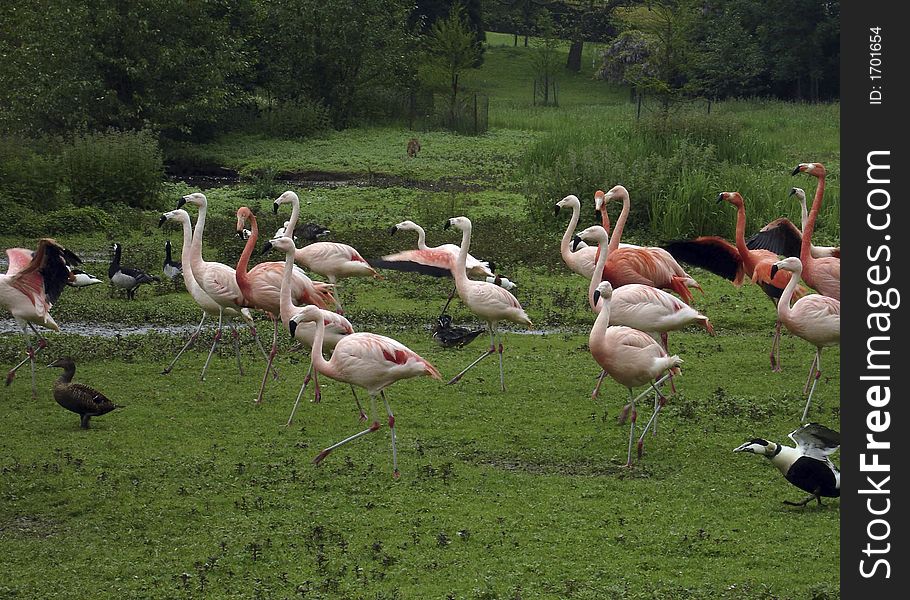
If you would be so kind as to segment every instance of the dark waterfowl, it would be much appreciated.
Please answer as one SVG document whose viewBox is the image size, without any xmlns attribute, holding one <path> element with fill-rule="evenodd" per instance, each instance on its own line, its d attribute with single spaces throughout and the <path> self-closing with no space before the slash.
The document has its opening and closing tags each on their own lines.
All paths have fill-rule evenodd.
<svg viewBox="0 0 910 600">
<path fill-rule="evenodd" d="M 128 299 L 134 299 L 137 288 L 142 284 L 160 281 L 160 278 L 148 274 L 138 269 L 121 266 L 121 262 L 122 247 L 118 242 L 113 245 L 114 257 L 108 272 L 109 278 L 113 286 L 126 290 Z"/>
<path fill-rule="evenodd" d="M 123 406 L 113 403 L 100 392 L 86 385 L 72 382 L 76 368 L 73 359 L 65 356 L 46 366 L 51 367 L 64 368 L 63 374 L 55 381 L 53 390 L 56 402 L 65 409 L 80 415 L 82 429 L 88 429 L 90 417 L 103 415 Z"/>
</svg>

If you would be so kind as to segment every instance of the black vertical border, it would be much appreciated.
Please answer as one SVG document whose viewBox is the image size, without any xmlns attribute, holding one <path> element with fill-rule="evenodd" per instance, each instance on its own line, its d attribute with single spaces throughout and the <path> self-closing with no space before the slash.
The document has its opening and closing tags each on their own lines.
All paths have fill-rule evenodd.
<svg viewBox="0 0 910 600">
<path fill-rule="evenodd" d="M 897 289 L 907 301 L 907 252 L 910 241 L 906 228 L 910 165 L 907 157 L 910 105 L 905 83 L 910 65 L 910 20 L 903 18 L 907 4 L 877 0 L 841 0 L 841 237 L 843 252 L 841 366 L 842 489 L 841 510 L 841 589 L 843 598 L 889 599 L 906 597 L 908 573 L 907 533 L 903 525 L 906 498 L 895 489 L 900 485 L 906 490 L 906 456 L 910 443 L 900 443 L 901 436 L 910 433 L 902 403 L 905 390 L 900 376 L 910 371 L 900 347 L 906 344 L 906 321 L 902 316 L 903 308 L 871 308 L 867 296 L 870 290 Z M 892 365 L 889 371 L 877 370 L 875 374 L 889 374 L 891 398 L 887 406 L 876 409 L 867 402 L 867 391 L 874 383 L 860 379 L 867 374 L 867 340 L 874 335 L 888 335 L 868 326 L 867 319 L 872 312 L 889 312 L 891 317 L 890 342 L 876 342 L 877 348 L 891 351 L 885 359 Z M 888 411 L 891 420 L 888 430 L 874 434 L 877 440 L 890 442 L 891 448 L 877 451 L 866 449 L 870 411 Z M 890 155 L 877 155 L 876 162 L 890 164 L 889 184 L 867 183 L 867 156 L 872 151 L 889 151 Z M 881 27 L 881 80 L 870 79 L 872 27 Z M 870 210 L 866 196 L 874 189 L 886 189 L 891 199 L 887 210 Z M 869 268 L 876 264 L 891 267 L 890 282 L 878 286 L 869 283 Z M 877 453 L 879 462 L 890 465 L 890 473 L 860 471 L 861 454 L 866 454 L 866 463 L 872 462 L 872 453 Z M 888 213 L 891 227 L 877 232 L 868 225 L 869 214 L 880 225 Z M 878 516 L 871 514 L 867 501 L 871 499 L 873 510 L 882 510 L 890 499 L 889 512 Z M 866 494 L 872 487 L 869 477 L 889 494 Z M 870 93 L 879 88 L 882 95 L 880 104 L 870 104 Z M 891 249 L 890 261 L 885 263 L 886 252 L 876 254 L 883 245 Z M 880 554 L 864 553 L 868 543 L 873 549 L 890 551 Z M 884 564 L 874 565 L 879 558 L 888 561 L 890 578 Z M 881 204 L 886 196 L 875 192 L 874 201 Z M 889 534 L 885 540 L 871 539 L 870 532 L 875 536 Z M 887 527 L 880 522 L 870 525 L 875 518 L 887 521 Z M 883 485 L 882 480 L 890 474 L 890 480 Z M 878 179 L 886 172 L 877 170 Z"/>
</svg>

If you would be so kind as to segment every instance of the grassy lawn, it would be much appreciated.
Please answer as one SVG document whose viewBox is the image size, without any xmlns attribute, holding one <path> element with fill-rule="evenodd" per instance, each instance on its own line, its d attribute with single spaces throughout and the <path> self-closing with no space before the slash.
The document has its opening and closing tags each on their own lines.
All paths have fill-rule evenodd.
<svg viewBox="0 0 910 600">
<path fill-rule="evenodd" d="M 397 419 L 401 480 L 393 481 L 388 427 L 338 450 L 317 467 L 311 461 L 321 449 L 361 429 L 347 386 L 323 378 L 323 402 L 302 402 L 293 427 L 283 427 L 308 363 L 306 352 L 292 353 L 282 332 L 278 381 L 271 382 L 262 406 L 252 404 L 264 366 L 247 332 L 241 333 L 245 376 L 238 375 L 230 347 L 218 351 L 205 383 L 198 376 L 214 331 L 210 327 L 169 376 L 158 375 L 184 342 L 180 332 L 129 333 L 137 326 L 196 325 L 199 311 L 178 284 L 143 287 L 134 302 L 109 297 L 106 285 L 65 291 L 53 311 L 62 328 L 39 358 L 37 402 L 30 398 L 27 369 L 0 393 L 0 598 L 447 598 L 794 599 L 839 597 L 839 502 L 793 509 L 781 501 L 803 499 L 764 458 L 730 452 L 752 436 L 783 442 L 798 425 L 805 399 L 802 390 L 814 348 L 785 332 L 780 346 L 784 372 L 771 374 L 768 359 L 775 311 L 757 285 L 738 288 L 699 269 L 689 271 L 705 287 L 694 303 L 714 323 L 715 338 L 694 329 L 670 335 L 670 347 L 686 361 L 655 435 L 647 437 L 642 460 L 624 468 L 629 428 L 615 419 L 629 392 L 608 379 L 597 402 L 589 397 L 599 370 L 586 346 L 593 317 L 586 302 L 587 282 L 565 269 L 557 249 L 568 215 L 546 225 L 528 220 L 527 159 L 556 148 L 562 161 L 575 136 L 590 147 L 607 131 L 617 157 L 627 151 L 618 141 L 635 117 L 627 92 L 581 74 L 560 79 L 560 108 L 532 106 L 528 49 L 512 47 L 512 36 L 490 33 L 484 67 L 467 75 L 467 86 L 491 95 L 490 131 L 480 137 L 421 131 L 422 152 L 409 161 L 404 144 L 415 132 L 389 126 L 362 127 L 298 142 L 235 134 L 189 149 L 198 160 L 239 170 L 243 182 L 206 191 L 210 202 L 205 258 L 235 264 L 244 244 L 233 233 L 238 206 L 252 206 L 267 237 L 289 214 L 271 215 L 271 201 L 289 185 L 282 177 L 316 171 L 367 176 L 361 185 L 315 185 L 301 189 L 302 219 L 317 221 L 370 258 L 416 245 L 413 234 L 387 235 L 388 226 L 409 218 L 427 227 L 428 244 L 459 243 L 459 235 L 441 229 L 444 218 L 464 213 L 476 222 L 472 254 L 497 262 L 498 270 L 519 284 L 514 292 L 535 323 L 534 331 L 507 329 L 505 340 L 506 393 L 499 393 L 496 358 L 483 362 L 454 387 L 425 378 L 400 382 L 387 391 Z M 780 197 L 790 185 L 815 186 L 787 174 L 797 161 L 822 160 L 830 171 L 828 221 L 838 218 L 838 107 L 738 101 L 713 105 L 711 113 L 741 124 L 746 134 L 761 136 L 759 164 L 744 163 L 698 184 L 712 191 L 743 185 L 754 197 L 767 188 L 763 209 L 798 220 L 796 203 Z M 451 377 L 486 348 L 484 336 L 463 350 L 442 350 L 430 333 L 451 283 L 388 271 L 384 280 L 343 280 L 340 293 L 356 330 L 387 334 L 407 344 Z M 159 272 L 166 237 L 179 249 L 181 236 L 171 225 L 157 229 L 157 212 L 121 220 L 112 231 L 57 237 L 90 259 L 85 269 L 104 279 L 110 243 L 124 243 L 124 263 Z M 80 380 L 127 407 L 94 420 L 89 431 L 53 401 L 51 358 L 73 355 Z M 827 348 L 810 418 L 839 430 L 839 350 Z M 0 333 L 0 364 L 9 365 L 21 358 L 21 337 Z M 583 197 L 582 227 L 593 224 L 590 189 L 561 190 Z M 456 301 L 450 311 L 457 324 L 480 324 Z M 657 244 L 646 229 L 632 225 L 625 240 Z M 34 245 L 34 240 L 4 231 L 1 246 Z M 103 329 L 107 335 L 78 336 L 66 331 L 77 324 Z M 168 204 L 196 187 L 169 182 Z M 652 415 L 648 399 L 639 405 L 639 426 Z M 830 224 L 817 239 L 827 244 L 840 230 Z M 400 178 L 389 185 L 370 185 L 371 175 Z M 709 205 L 731 229 L 733 213 Z M 268 339 L 272 325 L 260 316 L 259 331 Z M 633 164 L 646 174 L 662 165 Z M 615 183 L 605 171 L 602 186 Z"/>
</svg>

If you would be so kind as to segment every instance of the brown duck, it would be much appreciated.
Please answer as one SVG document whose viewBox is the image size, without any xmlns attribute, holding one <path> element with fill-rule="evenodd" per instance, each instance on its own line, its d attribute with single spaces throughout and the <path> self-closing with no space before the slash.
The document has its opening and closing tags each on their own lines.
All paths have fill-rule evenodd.
<svg viewBox="0 0 910 600">
<path fill-rule="evenodd" d="M 117 408 L 123 407 L 112 402 L 100 392 L 86 385 L 72 382 L 76 368 L 73 359 L 65 356 L 46 366 L 63 368 L 64 372 L 54 383 L 54 397 L 57 403 L 64 408 L 81 416 L 81 428 L 89 429 L 89 421 L 91 417 L 105 414 Z"/>
</svg>

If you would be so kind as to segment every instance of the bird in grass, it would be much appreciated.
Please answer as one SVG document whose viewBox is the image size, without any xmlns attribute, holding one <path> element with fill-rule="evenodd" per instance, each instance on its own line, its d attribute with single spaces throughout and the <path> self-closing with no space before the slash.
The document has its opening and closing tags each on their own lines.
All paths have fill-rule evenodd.
<svg viewBox="0 0 910 600">
<path fill-rule="evenodd" d="M 814 498 L 821 505 L 821 497 L 840 497 L 840 472 L 828 456 L 840 447 L 840 436 L 838 432 L 816 423 L 810 423 L 802 426 L 788 435 L 796 444 L 796 448 L 759 438 L 755 438 L 735 448 L 733 452 L 749 452 L 765 456 L 774 464 L 791 484 L 811 494 L 801 502 L 784 501 L 785 505 L 804 506 Z"/>
<path fill-rule="evenodd" d="M 124 406 L 115 404 L 100 392 L 84 384 L 72 382 L 76 368 L 75 363 L 71 357 L 63 357 L 46 366 L 64 369 L 60 377 L 55 381 L 53 391 L 56 402 L 65 409 L 80 415 L 81 422 L 80 427 L 88 430 L 91 417 L 100 416 Z"/>
<path fill-rule="evenodd" d="M 156 276 L 150 275 L 138 269 L 121 266 L 122 247 L 118 242 L 113 245 L 114 258 L 111 263 L 108 271 L 109 279 L 114 287 L 126 290 L 127 295 L 127 299 L 134 299 L 136 291 L 140 285 L 155 282 L 160 282 L 160 278 Z"/>
<path fill-rule="evenodd" d="M 69 267 L 69 270 L 73 277 L 72 280 L 66 282 L 67 285 L 73 287 L 80 288 L 102 283 L 101 280 L 77 268 Z"/>
<path fill-rule="evenodd" d="M 452 317 L 447 314 L 443 314 L 438 317 L 437 325 L 434 330 L 433 336 L 444 348 L 462 347 L 470 343 L 478 336 L 485 331 L 483 328 L 473 330 L 465 327 L 452 325 Z"/>
<path fill-rule="evenodd" d="M 166 240 L 165 247 L 165 258 L 163 264 L 163 272 L 170 281 L 175 281 L 182 276 L 183 272 L 182 262 L 172 260 L 172 252 L 170 240 Z"/>
<path fill-rule="evenodd" d="M 802 228 L 805 228 L 808 217 L 805 190 L 795 187 L 790 189 L 789 196 L 796 196 L 801 205 L 802 218 L 800 229 L 788 219 L 784 217 L 776 219 L 765 226 L 745 241 L 749 249 L 766 249 L 785 257 L 796 257 L 800 256 L 802 241 Z M 816 246 L 810 243 L 810 254 L 814 259 L 831 257 L 840 258 L 840 247 Z"/>
</svg>

